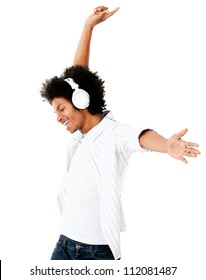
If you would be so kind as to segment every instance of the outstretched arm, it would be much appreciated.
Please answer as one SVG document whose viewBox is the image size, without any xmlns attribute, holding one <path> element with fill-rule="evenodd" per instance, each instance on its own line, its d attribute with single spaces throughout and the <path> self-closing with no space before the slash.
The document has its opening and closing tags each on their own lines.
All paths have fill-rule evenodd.
<svg viewBox="0 0 206 280">
<path fill-rule="evenodd" d="M 87 67 L 89 66 L 90 46 L 92 36 L 93 28 L 98 24 L 110 17 L 120 9 L 118 8 L 114 9 L 113 11 L 109 12 L 107 7 L 103 6 L 98 6 L 98 7 L 94 9 L 93 13 L 86 19 L 83 30 L 78 43 L 73 62 L 73 65 L 79 65 Z"/>
<path fill-rule="evenodd" d="M 139 140 L 142 147 L 146 149 L 158 152 L 167 153 L 172 157 L 179 160 L 183 161 L 184 163 L 188 163 L 188 162 L 185 157 L 186 156 L 195 158 L 196 156 L 200 154 L 200 151 L 194 148 L 199 147 L 200 146 L 196 143 L 184 141 L 180 138 L 182 137 L 187 133 L 188 129 L 184 129 L 178 133 L 173 135 L 173 136 L 168 139 L 165 138 L 156 132 L 151 130 L 146 131 L 140 135 L 140 136 Z"/>
</svg>

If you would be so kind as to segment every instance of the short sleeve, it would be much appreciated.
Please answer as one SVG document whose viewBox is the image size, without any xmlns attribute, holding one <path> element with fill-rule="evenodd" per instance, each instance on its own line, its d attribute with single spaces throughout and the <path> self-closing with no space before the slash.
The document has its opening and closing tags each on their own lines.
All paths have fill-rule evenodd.
<svg viewBox="0 0 206 280">
<path fill-rule="evenodd" d="M 113 130 L 113 138 L 115 142 L 117 147 L 120 151 L 120 152 L 129 156 L 131 154 L 135 152 L 145 152 L 149 151 L 147 150 L 142 147 L 141 146 L 139 140 L 139 136 L 143 131 L 149 129 L 147 128 L 138 128 L 140 129 L 133 128 L 125 124 L 118 124 Z"/>
</svg>

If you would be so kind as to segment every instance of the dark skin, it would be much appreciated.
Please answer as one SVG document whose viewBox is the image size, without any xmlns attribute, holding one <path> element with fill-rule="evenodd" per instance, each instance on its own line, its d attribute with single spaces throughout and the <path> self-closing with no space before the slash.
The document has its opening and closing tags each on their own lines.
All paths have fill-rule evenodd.
<svg viewBox="0 0 206 280">
<path fill-rule="evenodd" d="M 179 132 L 174 134 L 168 139 L 164 137 L 155 131 L 151 130 L 146 131 L 140 135 L 138 140 L 143 148 L 156 152 L 167 153 L 172 157 L 183 162 L 184 163 L 188 163 L 186 157 L 196 158 L 201 152 L 196 148 L 200 146 L 196 143 L 188 141 L 184 141 L 181 137 L 185 136 L 188 130 L 187 127 Z M 113 16 L 119 9 L 118 7 L 110 12 L 107 7 L 103 6 L 99 6 L 94 9 L 92 14 L 86 19 L 84 26 L 76 51 L 73 62 L 74 65 L 80 65 L 88 67 L 89 65 L 90 50 L 90 46 L 93 30 L 95 26 Z M 66 103 L 66 110 L 60 112 L 56 110 L 59 100 L 55 99 L 52 103 L 53 107 L 57 114 L 57 120 L 63 124 L 68 121 L 67 125 L 67 129 L 72 133 L 79 129 L 84 133 L 88 132 L 91 129 L 101 121 L 101 115 L 93 115 L 86 109 L 80 111 L 75 109 L 72 104 L 68 100 L 69 104 Z M 76 121 L 72 121 L 72 115 L 77 117 Z"/>
</svg>

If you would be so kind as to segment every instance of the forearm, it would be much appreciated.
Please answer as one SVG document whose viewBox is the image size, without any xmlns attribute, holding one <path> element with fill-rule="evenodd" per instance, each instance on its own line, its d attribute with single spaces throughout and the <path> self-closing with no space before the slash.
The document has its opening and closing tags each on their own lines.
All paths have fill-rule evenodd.
<svg viewBox="0 0 206 280">
<path fill-rule="evenodd" d="M 155 131 L 151 130 L 148 130 L 139 135 L 141 136 L 139 137 L 140 145 L 145 149 L 158 152 L 167 153 L 168 149 L 167 148 L 167 142 L 168 140 L 159 134 Z"/>
<path fill-rule="evenodd" d="M 89 67 L 90 47 L 93 29 L 96 25 L 107 19 L 117 12 L 119 8 L 114 9 L 113 11 L 109 12 L 107 7 L 103 6 L 98 6 L 98 7 L 94 9 L 93 13 L 86 19 L 85 23 L 80 39 L 78 43 L 73 62 L 73 65 L 79 65 L 87 67 Z"/>
<path fill-rule="evenodd" d="M 93 30 L 93 26 L 89 25 L 85 25 L 82 32 L 77 48 L 75 54 L 73 62 L 73 65 L 79 65 L 87 67 L 89 66 L 90 47 L 92 35 Z"/>
</svg>

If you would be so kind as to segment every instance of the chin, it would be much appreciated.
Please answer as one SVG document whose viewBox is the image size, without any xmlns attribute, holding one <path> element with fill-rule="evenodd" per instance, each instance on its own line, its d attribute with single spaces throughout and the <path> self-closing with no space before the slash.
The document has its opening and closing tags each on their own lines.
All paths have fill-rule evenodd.
<svg viewBox="0 0 206 280">
<path fill-rule="evenodd" d="M 66 130 L 72 134 L 76 132 L 78 130 L 76 129 L 68 129 Z"/>
</svg>

